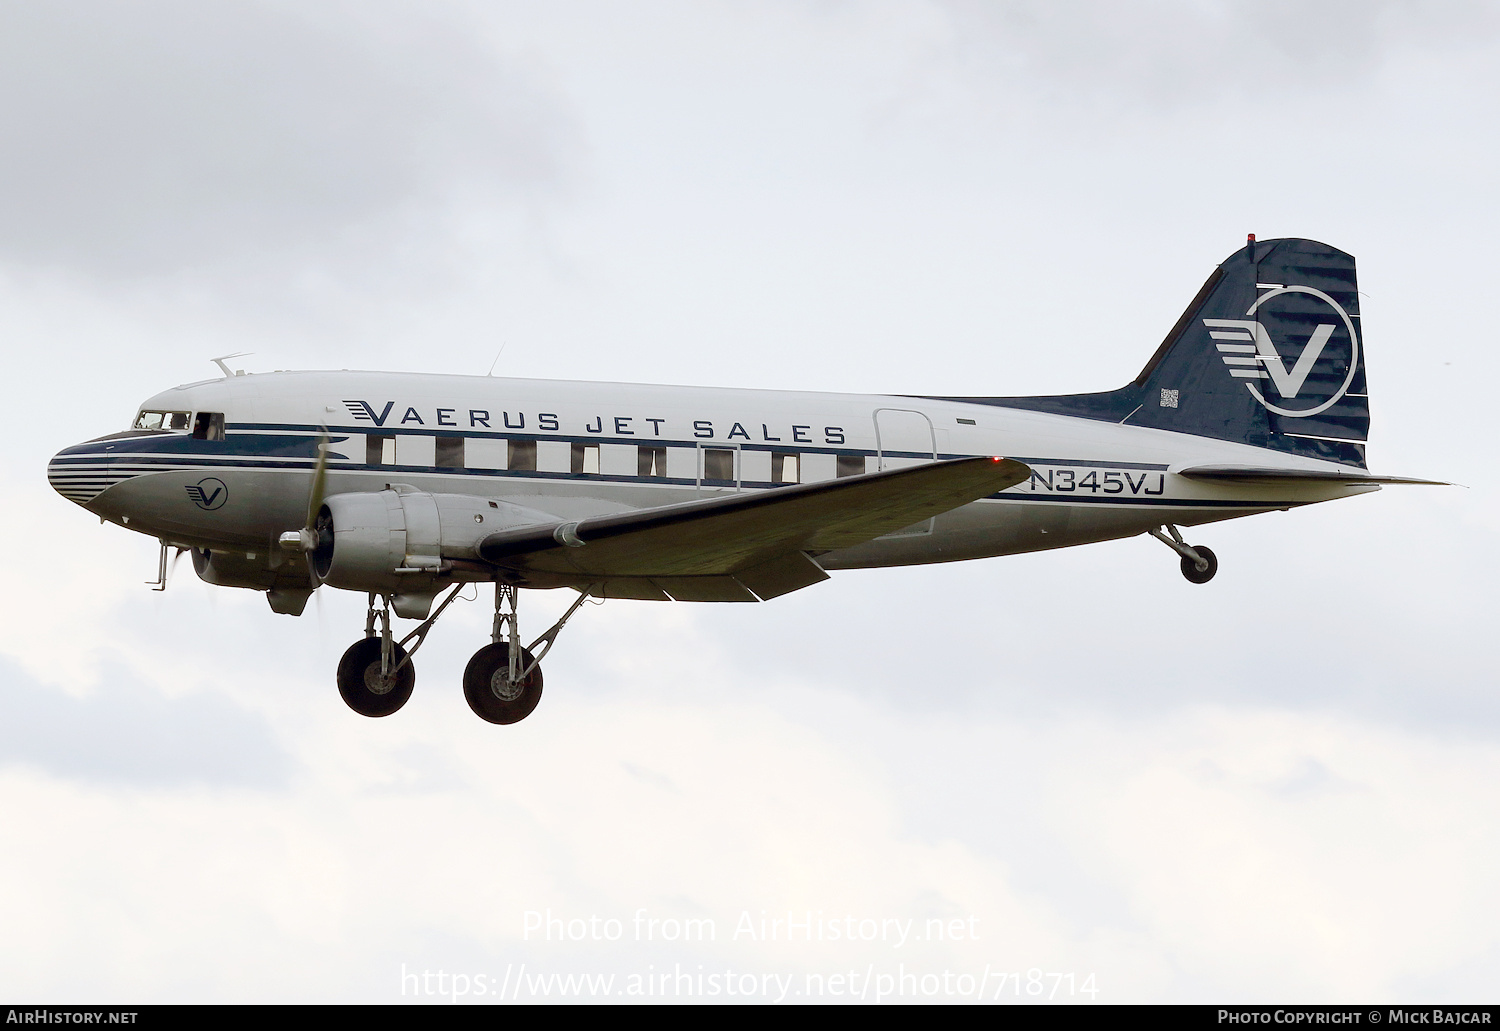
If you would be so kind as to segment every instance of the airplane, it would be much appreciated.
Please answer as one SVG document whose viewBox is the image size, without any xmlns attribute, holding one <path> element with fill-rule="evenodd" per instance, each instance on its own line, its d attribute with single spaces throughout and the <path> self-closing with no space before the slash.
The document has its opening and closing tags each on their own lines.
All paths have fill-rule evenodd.
<svg viewBox="0 0 1500 1031">
<path fill-rule="evenodd" d="M 300 616 L 312 592 L 324 586 L 368 595 L 364 635 L 342 655 L 335 678 L 344 701 L 358 714 L 380 718 L 400 709 L 414 691 L 414 657 L 434 623 L 468 583 L 495 584 L 491 640 L 470 659 L 462 681 L 469 706 L 487 722 L 509 725 L 530 715 L 542 695 L 540 662 L 586 599 L 763 602 L 820 583 L 837 570 L 956 561 L 1037 551 L 1150 534 L 1174 551 L 1187 581 L 1207 584 L 1219 565 L 1211 548 L 1187 543 L 1179 529 L 1432 480 L 1371 474 L 1365 460 L 1369 413 L 1354 258 L 1330 246 L 1303 238 L 1257 241 L 1253 235 L 1212 273 L 1134 381 L 1107 392 L 1031 397 L 867 395 L 354 371 L 290 371 L 247 375 L 214 358 L 223 376 L 165 390 L 140 405 L 130 428 L 61 450 L 49 464 L 49 481 L 62 496 L 106 520 L 161 541 L 157 590 L 166 588 L 168 549 L 191 552 L 195 572 L 209 584 L 264 591 L 274 612 Z M 522 648 L 518 614 L 519 590 L 572 588 L 579 596 L 552 627 Z M 420 623 L 397 641 L 391 616 Z"/>
</svg>

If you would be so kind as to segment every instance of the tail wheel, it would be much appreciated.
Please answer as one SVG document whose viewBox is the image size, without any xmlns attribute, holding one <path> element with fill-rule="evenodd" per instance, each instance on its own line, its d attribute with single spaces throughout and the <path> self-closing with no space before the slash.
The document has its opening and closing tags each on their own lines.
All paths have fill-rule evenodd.
<svg viewBox="0 0 1500 1031">
<path fill-rule="evenodd" d="M 337 680 L 341 696 L 354 711 L 368 717 L 381 717 L 393 713 L 402 707 L 410 697 L 414 687 L 415 675 L 412 663 L 401 664 L 407 653 L 399 644 L 392 644 L 391 671 L 382 675 L 381 640 L 378 636 L 360 639 L 345 652 L 339 663 Z"/>
<path fill-rule="evenodd" d="M 1199 570 L 1194 560 L 1186 556 L 1181 557 L 1181 574 L 1189 581 L 1196 584 L 1206 583 L 1214 577 L 1217 571 L 1217 560 L 1213 551 L 1206 547 L 1196 545 L 1192 547 L 1207 563 L 1207 568 Z"/>
<path fill-rule="evenodd" d="M 540 666 L 535 667 L 516 684 L 510 680 L 510 651 L 507 642 L 489 644 L 477 652 L 468 663 L 464 675 L 464 692 L 471 709 L 484 720 L 496 724 L 512 724 L 525 718 L 536 708 L 542 693 L 543 680 Z M 519 668 L 523 670 L 533 662 L 533 656 L 529 650 L 521 648 Z"/>
</svg>

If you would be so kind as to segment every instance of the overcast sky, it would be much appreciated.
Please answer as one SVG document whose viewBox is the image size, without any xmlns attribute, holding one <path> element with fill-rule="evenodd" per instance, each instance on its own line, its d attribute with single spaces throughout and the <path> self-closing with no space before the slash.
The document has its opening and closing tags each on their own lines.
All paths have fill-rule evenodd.
<svg viewBox="0 0 1500 1031">
<path fill-rule="evenodd" d="M 0 742 L 0 996 L 39 1001 L 429 1001 L 402 972 L 462 974 L 472 1002 L 537 975 L 753 975 L 758 999 L 804 989 L 807 975 L 963 976 L 1026 1001 L 1031 983 L 1096 1001 L 1493 1001 L 1500 976 L 1500 702 L 1493 650 L 1497 576 L 1492 396 L 1500 11 L 1494 3 L 924 0 L 727 3 L 36 3 L 0 2 L 0 324 L 18 446 L 7 451 Z M 215 373 L 208 358 L 241 350 L 247 370 L 344 367 L 458 373 L 507 375 L 902 393 L 1013 394 L 1112 389 L 1134 376 L 1206 276 L 1251 233 L 1321 239 L 1358 257 L 1372 399 L 1371 468 L 1464 484 L 1399 490 L 1192 531 L 1222 564 L 1211 585 L 1187 585 L 1171 552 L 1148 538 L 937 568 L 855 572 L 762 606 L 610 604 L 581 611 L 547 660 L 545 700 L 523 725 L 490 727 L 464 705 L 460 671 L 489 632 L 488 602 L 454 606 L 421 653 L 415 696 L 396 717 L 365 720 L 343 706 L 332 679 L 339 655 L 362 631 L 363 599 L 324 590 L 300 621 L 272 614 L 258 594 L 204 586 L 184 561 L 166 593 L 151 593 L 156 542 L 95 521 L 47 487 L 44 464 L 60 447 L 124 427 L 144 396 Z M 759 923 L 793 913 L 883 936 L 859 941 L 760 941 Z M 620 941 L 548 941 L 528 924 L 546 915 L 620 921 Z M 636 941 L 643 921 L 713 921 L 715 941 Z M 522 599 L 533 633 L 570 600 L 556 591 Z M 962 940 L 917 940 L 934 918 Z"/>
</svg>

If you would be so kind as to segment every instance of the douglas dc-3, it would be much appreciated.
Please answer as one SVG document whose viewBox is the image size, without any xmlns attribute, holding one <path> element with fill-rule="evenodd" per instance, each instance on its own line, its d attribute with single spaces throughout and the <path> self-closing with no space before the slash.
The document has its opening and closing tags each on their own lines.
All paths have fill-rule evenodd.
<svg viewBox="0 0 1500 1031">
<path fill-rule="evenodd" d="M 1304 239 L 1253 239 L 1215 269 L 1136 379 L 1115 391 L 1029 398 L 861 395 L 361 372 L 231 373 L 164 391 L 141 404 L 130 429 L 65 449 L 50 462 L 49 480 L 60 494 L 106 520 L 161 540 L 160 586 L 165 587 L 167 549 L 191 550 L 197 574 L 210 584 L 264 591 L 274 612 L 298 615 L 320 585 L 367 593 L 366 633 L 340 660 L 336 681 L 347 704 L 363 716 L 388 716 L 408 700 L 416 680 L 411 656 L 466 583 L 495 583 L 493 640 L 474 655 L 463 676 L 471 709 L 490 723 L 515 723 L 534 710 L 543 688 L 539 661 L 585 598 L 721 602 L 769 600 L 827 579 L 830 571 L 1000 556 L 1150 534 L 1175 551 L 1188 581 L 1205 584 L 1218 568 L 1212 550 L 1187 544 L 1177 529 L 1376 491 L 1380 484 L 1432 482 L 1369 474 L 1364 456 L 1369 419 L 1354 259 L 1336 248 Z M 580 596 L 555 625 L 523 649 L 516 608 L 520 588 L 572 588 Z M 423 622 L 397 641 L 391 615 Z"/>
</svg>

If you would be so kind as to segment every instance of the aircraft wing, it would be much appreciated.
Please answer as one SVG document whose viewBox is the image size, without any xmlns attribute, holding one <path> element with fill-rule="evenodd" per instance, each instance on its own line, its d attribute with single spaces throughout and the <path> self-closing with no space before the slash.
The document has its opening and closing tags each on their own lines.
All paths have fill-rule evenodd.
<svg viewBox="0 0 1500 1031">
<path fill-rule="evenodd" d="M 1361 470 L 1326 470 L 1294 469 L 1237 465 L 1197 466 L 1178 470 L 1179 475 L 1195 479 L 1224 482 L 1291 484 L 1295 483 L 1316 484 L 1339 483 L 1368 484 L 1451 485 L 1441 481 L 1395 476 L 1373 475 Z"/>
<path fill-rule="evenodd" d="M 477 550 L 485 561 L 504 568 L 599 581 L 637 581 L 645 591 L 620 596 L 659 597 L 661 588 L 678 600 L 752 600 L 773 597 L 828 578 L 807 554 L 852 546 L 941 514 L 1025 480 L 1031 473 L 1025 464 L 1002 458 L 980 457 L 929 462 L 905 468 L 566 522 L 562 521 L 496 532 L 483 540 Z"/>
</svg>

